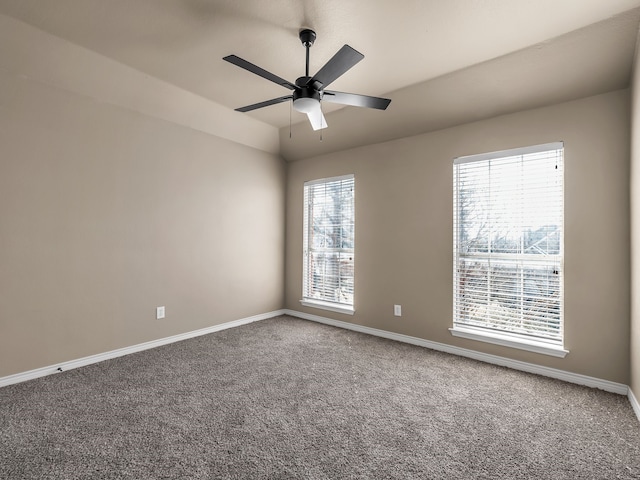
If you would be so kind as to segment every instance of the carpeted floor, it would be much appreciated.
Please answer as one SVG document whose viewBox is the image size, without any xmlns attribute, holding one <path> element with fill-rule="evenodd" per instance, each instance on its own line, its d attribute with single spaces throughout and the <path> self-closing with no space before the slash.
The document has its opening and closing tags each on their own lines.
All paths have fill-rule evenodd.
<svg viewBox="0 0 640 480">
<path fill-rule="evenodd" d="M 430 479 L 640 479 L 640 425 L 626 397 L 490 365 L 422 348 L 283 316 L 224 331 L 0 389 L 0 479 L 206 479 L 211 478 L 280 479 L 299 478 L 320 479 L 359 478 Z"/>
</svg>

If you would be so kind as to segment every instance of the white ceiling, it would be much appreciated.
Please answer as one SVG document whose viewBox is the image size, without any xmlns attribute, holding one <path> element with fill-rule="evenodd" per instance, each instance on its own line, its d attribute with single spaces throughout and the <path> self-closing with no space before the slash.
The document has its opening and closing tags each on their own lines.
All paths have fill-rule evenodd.
<svg viewBox="0 0 640 480">
<path fill-rule="evenodd" d="M 24 0 L 0 0 L 0 13 L 9 16 L 231 109 L 288 94 L 289 91 L 222 60 L 223 55 L 235 54 L 292 82 L 304 73 L 305 52 L 297 36 L 301 27 L 312 27 L 319 35 L 311 51 L 311 74 L 318 70 L 344 43 L 365 54 L 365 59 L 332 84 L 331 89 L 392 98 L 392 104 L 386 112 L 348 107 L 330 114 L 338 106 L 325 104 L 329 138 L 333 119 L 350 118 L 359 122 L 369 122 L 381 132 L 389 130 L 384 118 L 409 125 L 410 134 L 497 114 L 519 108 L 528 108 L 628 86 L 638 24 L 640 0 L 241 0 Z M 289 105 L 283 103 L 246 114 L 289 133 Z M 297 158 L 338 148 L 330 142 L 322 147 L 289 146 L 286 157 Z M 415 98 L 427 98 L 438 108 L 418 108 Z M 305 122 L 294 129 L 303 139 L 312 134 Z M 294 112 L 293 124 L 306 119 Z M 343 141 L 338 147 L 351 146 Z"/>
</svg>

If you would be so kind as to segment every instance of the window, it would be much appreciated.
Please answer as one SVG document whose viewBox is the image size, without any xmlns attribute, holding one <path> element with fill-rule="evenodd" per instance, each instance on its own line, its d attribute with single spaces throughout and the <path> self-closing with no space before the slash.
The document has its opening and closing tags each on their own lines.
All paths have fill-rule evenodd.
<svg viewBox="0 0 640 480">
<path fill-rule="evenodd" d="M 312 181 L 304 183 L 303 286 L 303 298 L 300 302 L 304 305 L 350 314 L 354 314 L 354 235 L 355 221 L 354 198 L 354 175 L 349 175 Z"/>
<path fill-rule="evenodd" d="M 563 143 L 555 143 L 493 153 L 457 158 L 454 163 L 454 316 L 451 334 L 563 357 L 568 353 L 563 347 Z"/>
</svg>

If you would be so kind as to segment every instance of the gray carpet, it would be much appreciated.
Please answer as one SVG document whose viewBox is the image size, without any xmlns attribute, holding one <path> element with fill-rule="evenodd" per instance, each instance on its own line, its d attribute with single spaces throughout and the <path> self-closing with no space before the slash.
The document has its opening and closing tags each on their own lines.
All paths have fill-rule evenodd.
<svg viewBox="0 0 640 480">
<path fill-rule="evenodd" d="M 525 479 L 640 479 L 640 425 L 625 397 L 323 325 L 282 316 L 0 389 L 0 479 L 153 479 L 264 478 Z"/>
</svg>

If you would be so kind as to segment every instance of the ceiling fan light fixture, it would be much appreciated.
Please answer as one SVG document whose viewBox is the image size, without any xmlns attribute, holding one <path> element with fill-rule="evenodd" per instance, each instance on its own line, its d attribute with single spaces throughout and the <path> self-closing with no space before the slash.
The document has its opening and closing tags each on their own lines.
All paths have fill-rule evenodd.
<svg viewBox="0 0 640 480">
<path fill-rule="evenodd" d="M 313 98 L 305 97 L 294 99 L 293 103 L 293 107 L 296 111 L 307 114 L 312 112 L 316 110 L 318 105 L 318 100 Z"/>
<path fill-rule="evenodd" d="M 319 104 L 321 99 L 321 92 L 305 86 L 299 86 L 297 90 L 293 94 L 293 107 L 296 111 L 307 114 L 315 111 L 319 108 Z M 309 77 L 302 77 L 296 80 L 296 85 L 303 85 L 308 81 Z"/>
</svg>

